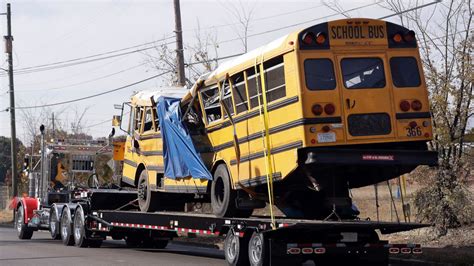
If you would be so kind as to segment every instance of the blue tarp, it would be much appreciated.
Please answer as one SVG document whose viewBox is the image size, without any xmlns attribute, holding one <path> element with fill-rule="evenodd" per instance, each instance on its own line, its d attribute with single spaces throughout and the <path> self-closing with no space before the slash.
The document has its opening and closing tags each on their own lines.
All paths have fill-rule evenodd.
<svg viewBox="0 0 474 266">
<path fill-rule="evenodd" d="M 174 179 L 192 176 L 194 178 L 205 179 L 212 180 L 212 176 L 203 162 L 192 141 L 191 137 L 187 128 L 181 121 L 182 117 L 180 105 L 180 99 L 176 98 L 166 97 L 160 96 L 157 102 L 157 109 L 160 125 L 163 144 L 164 172 L 165 177 Z"/>
</svg>

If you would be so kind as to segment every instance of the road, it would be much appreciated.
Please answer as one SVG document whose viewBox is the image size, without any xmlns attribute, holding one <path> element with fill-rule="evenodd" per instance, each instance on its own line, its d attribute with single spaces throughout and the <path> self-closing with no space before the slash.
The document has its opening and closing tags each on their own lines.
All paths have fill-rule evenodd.
<svg viewBox="0 0 474 266">
<path fill-rule="evenodd" d="M 19 240 L 16 235 L 16 231 L 11 228 L 0 227 L 0 265 L 69 265 L 162 265 L 226 265 L 223 252 L 216 249 L 206 248 L 172 243 L 164 250 L 142 249 L 131 249 L 126 247 L 124 241 L 119 241 L 109 240 L 105 241 L 101 248 L 80 248 L 63 246 L 61 241 L 51 240 L 50 236 L 48 232 L 35 232 L 33 236 L 32 240 Z"/>
<path fill-rule="evenodd" d="M 0 265 L 32 265 L 37 266 L 48 265 L 65 265 L 69 266 L 80 265 L 113 265 L 115 266 L 124 265 L 226 265 L 222 250 L 172 242 L 165 250 L 147 249 L 137 249 L 127 248 L 124 241 L 114 240 L 108 240 L 104 242 L 101 248 L 84 248 L 68 247 L 64 246 L 60 240 L 52 240 L 49 233 L 43 231 L 34 233 L 32 240 L 19 240 L 14 229 L 10 227 L 1 226 L 0 229 Z M 391 260 L 390 265 L 431 265 L 418 261 L 409 261 Z M 306 266 L 315 265 L 310 260 L 302 265 Z"/>
</svg>

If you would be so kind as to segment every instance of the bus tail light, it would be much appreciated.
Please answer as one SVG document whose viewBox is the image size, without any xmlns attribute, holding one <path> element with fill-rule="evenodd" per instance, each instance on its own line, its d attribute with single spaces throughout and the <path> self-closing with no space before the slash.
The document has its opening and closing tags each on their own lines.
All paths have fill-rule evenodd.
<svg viewBox="0 0 474 266">
<path fill-rule="evenodd" d="M 319 32 L 318 34 L 317 32 L 316 39 L 316 43 L 319 44 L 323 44 L 326 40 L 326 36 L 323 32 Z"/>
<path fill-rule="evenodd" d="M 321 115 L 323 112 L 323 107 L 319 104 L 315 104 L 314 106 L 313 104 L 312 110 L 313 114 L 315 114 L 317 116 Z"/>
<path fill-rule="evenodd" d="M 322 131 L 326 133 L 330 131 L 330 127 L 326 125 L 327 126 L 323 126 L 322 129 Z"/>
<path fill-rule="evenodd" d="M 308 32 L 304 34 L 302 39 L 305 44 L 309 45 L 313 43 L 314 38 L 314 34 L 312 32 Z"/>
<path fill-rule="evenodd" d="M 335 106 L 333 104 L 329 103 L 330 104 L 326 104 L 324 107 L 324 112 L 329 115 L 330 115 L 334 114 L 335 110 Z"/>
<path fill-rule="evenodd" d="M 410 109 L 410 103 L 406 100 L 404 100 L 400 102 L 400 109 L 405 112 L 409 111 Z"/>
<path fill-rule="evenodd" d="M 422 108 L 422 103 L 418 100 L 414 100 L 413 102 L 412 100 L 411 107 L 412 109 L 416 111 L 420 111 Z"/>
<path fill-rule="evenodd" d="M 402 35 L 399 33 L 397 33 L 392 37 L 394 42 L 397 43 L 401 43 L 403 39 L 402 40 Z"/>
<path fill-rule="evenodd" d="M 409 127 L 412 128 L 416 128 L 418 126 L 416 121 L 412 121 L 409 123 Z"/>
<path fill-rule="evenodd" d="M 415 32 L 412 30 L 410 30 L 406 32 L 403 36 L 403 40 L 406 42 L 413 42 L 415 39 Z"/>
</svg>

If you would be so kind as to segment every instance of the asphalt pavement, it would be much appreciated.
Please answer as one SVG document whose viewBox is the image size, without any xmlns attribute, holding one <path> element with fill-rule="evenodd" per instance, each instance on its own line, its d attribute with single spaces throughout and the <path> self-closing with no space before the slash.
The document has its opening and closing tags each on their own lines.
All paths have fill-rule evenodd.
<svg viewBox="0 0 474 266">
<path fill-rule="evenodd" d="M 0 265 L 33 265 L 37 266 L 46 265 L 79 265 L 83 266 L 96 265 L 226 265 L 224 258 L 223 250 L 171 243 L 164 250 L 148 249 L 135 249 L 127 248 L 124 241 L 114 240 L 108 240 L 104 242 L 101 248 L 79 248 L 72 246 L 64 246 L 60 240 L 52 240 L 50 236 L 49 232 L 35 232 L 31 240 L 19 240 L 16 235 L 16 231 L 11 228 L 0 227 Z"/>
</svg>

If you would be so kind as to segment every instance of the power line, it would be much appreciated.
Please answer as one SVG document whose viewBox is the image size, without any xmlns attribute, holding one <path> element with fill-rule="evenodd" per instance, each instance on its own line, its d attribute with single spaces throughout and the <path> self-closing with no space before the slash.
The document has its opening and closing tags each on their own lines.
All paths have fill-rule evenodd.
<svg viewBox="0 0 474 266">
<path fill-rule="evenodd" d="M 45 64 L 33 66 L 22 68 L 17 68 L 18 71 L 29 70 L 29 69 L 40 68 L 54 65 L 68 63 L 82 60 L 106 55 L 115 53 L 120 52 L 131 49 L 152 44 L 156 44 L 158 42 L 164 41 L 175 37 L 173 36 L 168 36 L 170 37 L 165 37 L 161 39 L 136 45 L 119 49 L 110 51 L 108 52 L 100 53 L 87 56 L 61 61 Z"/>
<path fill-rule="evenodd" d="M 28 92 L 40 92 L 56 90 L 60 90 L 65 88 L 72 87 L 85 84 L 99 80 L 113 76 L 139 67 L 144 65 L 148 63 L 146 62 L 133 66 L 110 74 L 109 74 L 92 79 L 76 83 L 63 86 L 46 89 L 36 90 L 16 90 L 16 92 L 23 92 L 21 93 Z"/>
<path fill-rule="evenodd" d="M 119 87 L 114 89 L 99 93 L 83 97 L 71 100 L 70 100 L 54 103 L 42 105 L 32 106 L 20 106 L 14 108 L 16 109 L 27 109 L 40 108 L 54 106 L 66 104 L 80 101 L 88 99 L 93 98 L 107 94 L 120 90 L 139 84 L 153 79 L 171 72 L 172 71 L 167 71 L 147 78 L 127 85 Z"/>
<path fill-rule="evenodd" d="M 28 70 L 20 71 L 15 72 L 16 75 L 26 74 L 44 71 L 74 66 L 82 64 L 94 62 L 103 60 L 117 57 L 131 54 L 155 48 L 155 46 L 151 46 L 153 47 L 148 47 L 118 54 L 111 55 L 103 57 L 97 58 L 66 64 L 53 66 L 49 67 L 32 69 Z M 175 42 L 169 42 L 162 45 L 167 45 Z M 0 74 L 0 76 L 4 76 L 7 74 Z"/>
</svg>

